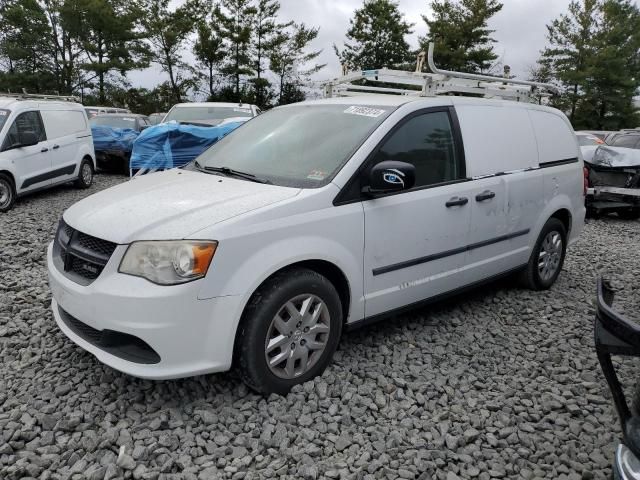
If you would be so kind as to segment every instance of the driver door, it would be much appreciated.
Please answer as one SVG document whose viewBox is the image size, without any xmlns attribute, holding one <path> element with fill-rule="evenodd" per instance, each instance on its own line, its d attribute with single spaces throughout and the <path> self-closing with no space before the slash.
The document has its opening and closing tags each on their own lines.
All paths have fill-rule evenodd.
<svg viewBox="0 0 640 480">
<path fill-rule="evenodd" d="M 12 165 L 16 183 L 16 192 L 20 193 L 48 186 L 52 183 L 51 174 L 52 167 L 51 154 L 40 114 L 38 111 L 27 111 L 17 115 L 7 132 L 1 150 L 3 159 L 7 159 Z M 40 141 L 35 145 L 20 147 L 19 142 L 19 135 L 21 131 L 33 131 Z"/>
</svg>

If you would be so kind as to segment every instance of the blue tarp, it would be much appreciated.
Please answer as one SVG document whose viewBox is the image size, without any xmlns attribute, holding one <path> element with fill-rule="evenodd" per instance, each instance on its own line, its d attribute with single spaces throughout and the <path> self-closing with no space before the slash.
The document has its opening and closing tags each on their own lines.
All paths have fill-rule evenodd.
<svg viewBox="0 0 640 480">
<path fill-rule="evenodd" d="M 129 153 L 132 151 L 134 142 L 140 133 L 132 129 L 111 127 L 102 125 L 95 125 L 91 127 L 93 139 L 94 147 L 96 151 L 119 151 L 125 153 Z"/>
<path fill-rule="evenodd" d="M 233 122 L 219 126 L 205 127 L 170 122 L 149 127 L 143 131 L 134 143 L 130 164 L 130 168 L 135 170 L 142 169 L 167 169 L 181 166 L 187 164 L 220 139 L 244 123 L 245 122 Z"/>
</svg>

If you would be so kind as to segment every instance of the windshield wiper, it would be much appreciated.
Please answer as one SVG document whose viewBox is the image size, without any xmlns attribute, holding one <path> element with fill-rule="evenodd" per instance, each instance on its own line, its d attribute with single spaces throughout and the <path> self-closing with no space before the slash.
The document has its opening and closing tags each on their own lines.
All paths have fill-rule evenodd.
<svg viewBox="0 0 640 480">
<path fill-rule="evenodd" d="M 273 183 L 268 180 L 257 177 L 252 174 L 232 169 L 228 167 L 216 167 L 206 166 L 202 167 L 197 161 L 195 166 L 208 172 L 221 173 L 227 176 L 229 176 L 241 178 L 258 183 L 267 184 Z"/>
</svg>

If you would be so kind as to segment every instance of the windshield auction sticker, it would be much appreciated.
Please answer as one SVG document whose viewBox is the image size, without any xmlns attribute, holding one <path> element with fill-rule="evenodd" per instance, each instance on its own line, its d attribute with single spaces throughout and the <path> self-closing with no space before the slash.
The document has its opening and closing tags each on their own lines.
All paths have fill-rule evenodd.
<svg viewBox="0 0 640 480">
<path fill-rule="evenodd" d="M 326 172 L 325 172 L 318 170 L 312 170 L 308 176 L 307 175 L 307 179 L 319 181 L 321 181 L 325 179 L 327 175 Z"/>
<path fill-rule="evenodd" d="M 349 114 L 364 116 L 375 118 L 379 117 L 387 111 L 384 110 L 371 108 L 367 107 L 357 106 L 351 106 L 343 112 Z"/>
</svg>

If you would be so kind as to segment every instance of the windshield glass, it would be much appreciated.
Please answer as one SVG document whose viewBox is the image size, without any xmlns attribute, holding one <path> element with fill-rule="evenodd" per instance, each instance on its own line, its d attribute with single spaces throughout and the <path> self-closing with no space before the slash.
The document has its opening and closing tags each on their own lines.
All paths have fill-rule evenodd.
<svg viewBox="0 0 640 480">
<path fill-rule="evenodd" d="M 172 121 L 185 122 L 203 120 L 221 120 L 233 117 L 245 117 L 250 118 L 252 115 L 250 107 L 190 107 L 184 106 L 182 107 L 174 107 L 168 114 L 164 121 L 168 122 Z"/>
<path fill-rule="evenodd" d="M 255 118 L 215 144 L 197 159 L 198 164 L 207 167 L 225 167 L 251 174 L 277 185 L 305 188 L 316 188 L 328 183 L 366 138 L 384 121 L 394 108 L 390 107 L 315 104 L 317 105 L 300 105 L 274 109 Z"/>
<path fill-rule="evenodd" d="M 90 123 L 93 127 L 94 125 L 107 126 L 116 128 L 131 129 L 136 129 L 136 122 L 134 117 L 120 116 L 96 116 L 90 120 Z"/>
<path fill-rule="evenodd" d="M 10 111 L 6 109 L 0 109 L 0 132 L 9 117 L 10 113 Z"/>
</svg>

